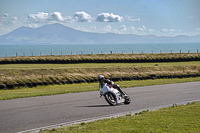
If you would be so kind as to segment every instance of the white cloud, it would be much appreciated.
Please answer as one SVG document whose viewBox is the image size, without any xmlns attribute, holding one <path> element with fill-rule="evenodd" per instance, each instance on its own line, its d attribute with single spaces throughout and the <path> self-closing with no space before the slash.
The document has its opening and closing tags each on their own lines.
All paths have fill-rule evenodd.
<svg viewBox="0 0 200 133">
<path fill-rule="evenodd" d="M 154 32 L 154 30 L 152 29 L 148 29 L 148 32 Z"/>
<path fill-rule="evenodd" d="M 138 32 L 136 28 L 132 26 L 131 25 L 128 29 L 129 33 L 133 34 L 137 34 Z"/>
<path fill-rule="evenodd" d="M 8 13 L 4 13 L 2 17 L 0 19 L 0 26 L 7 25 L 12 25 L 17 23 L 18 22 L 18 18 L 16 17 L 10 17 Z"/>
<path fill-rule="evenodd" d="M 144 31 L 144 29 L 142 28 L 138 28 L 139 31 Z"/>
<path fill-rule="evenodd" d="M 121 25 L 123 26 L 120 26 L 119 30 L 122 31 L 127 31 L 127 27 L 125 25 Z"/>
<path fill-rule="evenodd" d="M 147 29 L 144 25 L 143 26 L 138 28 L 138 31 L 146 31 Z"/>
<path fill-rule="evenodd" d="M 122 22 L 123 21 L 123 17 L 119 16 L 120 15 L 115 15 L 112 13 L 100 13 L 102 14 L 98 14 L 98 16 L 96 20 L 98 22 Z"/>
<path fill-rule="evenodd" d="M 104 27 L 103 31 L 106 32 L 111 32 L 112 28 L 111 25 L 108 25 Z"/>
<path fill-rule="evenodd" d="M 162 36 L 173 36 L 182 35 L 185 34 L 180 32 L 182 31 L 179 30 L 175 31 L 177 30 L 164 28 L 160 30 L 162 31 L 157 33 L 159 34 L 157 35 Z"/>
<path fill-rule="evenodd" d="M 98 29 L 94 26 L 90 26 L 91 29 L 96 30 Z"/>
<path fill-rule="evenodd" d="M 160 32 L 166 33 L 170 33 L 170 34 L 176 31 L 173 29 L 168 29 L 164 28 L 160 30 L 162 31 Z"/>
<path fill-rule="evenodd" d="M 38 14 L 29 14 L 28 17 L 29 21 L 30 21 L 34 23 L 46 22 L 49 18 L 49 14 L 48 13 L 40 12 L 36 13 Z"/>
<path fill-rule="evenodd" d="M 36 24 L 29 24 L 28 27 L 34 28 L 38 28 L 39 26 Z"/>
<path fill-rule="evenodd" d="M 175 30 L 173 29 L 169 29 L 169 32 L 175 32 Z"/>
<path fill-rule="evenodd" d="M 77 30 L 78 30 L 85 32 L 89 32 L 88 31 L 86 28 L 78 26 L 79 27 L 74 28 Z"/>
<path fill-rule="evenodd" d="M 140 21 L 142 19 L 138 18 L 135 18 L 133 15 L 133 17 L 128 15 L 124 17 L 126 18 L 124 19 L 131 21 Z"/>
<path fill-rule="evenodd" d="M 60 12 L 47 13 L 41 12 L 36 13 L 38 14 L 30 14 L 28 15 L 28 19 L 30 22 L 37 23 L 44 23 L 54 21 L 64 21 L 64 19 L 61 14 Z"/>
<path fill-rule="evenodd" d="M 200 32 L 200 28 L 197 28 L 197 31 Z"/>
<path fill-rule="evenodd" d="M 166 33 L 168 32 L 168 29 L 164 28 L 160 30 L 163 32 Z"/>
<path fill-rule="evenodd" d="M 8 16 L 8 13 L 4 13 L 3 16 L 4 18 L 8 18 L 9 14 Z"/>
<path fill-rule="evenodd" d="M 79 12 L 75 12 L 74 18 L 79 22 L 87 22 L 85 21 L 90 22 L 91 22 L 92 18 L 91 15 L 90 15 L 83 11 Z"/>
<path fill-rule="evenodd" d="M 127 28 L 127 32 L 132 34 L 139 35 L 151 35 L 155 33 L 156 32 L 152 29 L 149 29 L 145 26 L 143 25 L 142 27 L 136 28 L 132 26 L 131 26 Z"/>
<path fill-rule="evenodd" d="M 68 16 L 64 18 L 64 21 L 68 23 L 73 23 L 71 22 L 76 21 L 72 18 L 74 17 Z"/>
<path fill-rule="evenodd" d="M 136 30 L 136 28 L 132 26 L 130 26 L 129 29 L 132 30 Z"/>
<path fill-rule="evenodd" d="M 60 12 L 54 12 L 51 14 L 52 20 L 60 21 L 63 21 L 64 20 Z"/>
<path fill-rule="evenodd" d="M 10 31 L 10 29 L 2 27 L 0 29 L 6 32 Z"/>
<path fill-rule="evenodd" d="M 136 28 L 133 26 L 128 27 L 125 25 L 121 25 L 119 28 L 115 29 L 113 28 L 109 25 L 108 25 L 102 30 L 105 32 L 110 32 L 118 34 L 127 34 L 142 35 L 152 35 L 156 32 L 152 29 L 145 28 L 147 27 L 145 26 L 141 26 L 143 27 Z"/>
</svg>

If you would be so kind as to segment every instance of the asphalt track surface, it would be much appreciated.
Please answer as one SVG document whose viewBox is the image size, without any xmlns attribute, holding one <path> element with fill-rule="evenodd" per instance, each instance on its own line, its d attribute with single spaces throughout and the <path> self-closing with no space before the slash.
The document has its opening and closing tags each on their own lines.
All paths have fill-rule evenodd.
<svg viewBox="0 0 200 133">
<path fill-rule="evenodd" d="M 166 105 L 171 105 L 174 103 L 179 103 L 183 102 L 199 100 L 200 98 L 200 82 L 189 82 L 187 83 L 182 83 L 162 85 L 148 86 L 142 87 L 124 88 L 123 90 L 128 93 L 132 101 L 130 105 L 126 105 L 122 104 L 117 106 L 109 106 L 105 100 L 104 97 L 100 98 L 99 95 L 99 91 L 66 94 L 49 96 L 35 97 L 29 98 L 25 98 L 10 100 L 6 100 L 0 101 L 0 133 L 11 133 L 25 131 L 32 129 L 43 127 L 51 125 L 55 125 L 61 123 L 65 123 L 79 120 L 103 116 L 108 115 L 116 114 L 124 112 L 131 112 L 137 110 L 144 109 Z"/>
</svg>

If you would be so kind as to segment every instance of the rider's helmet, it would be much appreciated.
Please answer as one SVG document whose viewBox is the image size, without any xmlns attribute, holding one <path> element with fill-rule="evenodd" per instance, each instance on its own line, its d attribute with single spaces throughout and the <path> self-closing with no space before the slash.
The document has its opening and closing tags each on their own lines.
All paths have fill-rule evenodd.
<svg viewBox="0 0 200 133">
<path fill-rule="evenodd" d="M 98 78 L 98 81 L 101 82 L 104 80 L 104 76 L 102 75 L 101 74 Z"/>
</svg>

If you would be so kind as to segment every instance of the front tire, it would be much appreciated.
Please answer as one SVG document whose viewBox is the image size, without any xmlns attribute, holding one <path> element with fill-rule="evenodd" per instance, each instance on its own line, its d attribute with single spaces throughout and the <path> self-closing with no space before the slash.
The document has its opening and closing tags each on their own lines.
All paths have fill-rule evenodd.
<svg viewBox="0 0 200 133">
<path fill-rule="evenodd" d="M 111 105 L 114 106 L 117 104 L 115 95 L 111 93 L 107 93 L 105 96 L 106 101 Z"/>
</svg>

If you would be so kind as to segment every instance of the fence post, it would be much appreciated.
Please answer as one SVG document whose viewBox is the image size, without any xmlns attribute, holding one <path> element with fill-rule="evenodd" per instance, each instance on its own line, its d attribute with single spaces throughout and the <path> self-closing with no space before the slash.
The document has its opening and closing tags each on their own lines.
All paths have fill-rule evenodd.
<svg viewBox="0 0 200 133">
<path fill-rule="evenodd" d="M 153 51 L 152 49 L 152 53 L 153 55 Z"/>
<path fill-rule="evenodd" d="M 199 49 L 197 49 L 197 53 L 199 53 Z"/>
<path fill-rule="evenodd" d="M 172 54 L 172 49 L 171 52 Z"/>
<path fill-rule="evenodd" d="M 33 53 L 32 51 L 32 55 L 33 57 Z"/>
<path fill-rule="evenodd" d="M 40 57 L 42 55 L 41 51 L 40 53 Z"/>
<path fill-rule="evenodd" d="M 181 49 L 180 52 L 181 54 Z"/>
<path fill-rule="evenodd" d="M 71 54 L 72 56 L 72 52 L 71 50 Z"/>
<path fill-rule="evenodd" d="M 188 55 L 190 52 L 190 50 L 188 50 Z"/>
<path fill-rule="evenodd" d="M 61 50 L 61 54 L 62 56 L 62 52 Z"/>
<path fill-rule="evenodd" d="M 16 52 L 16 56 L 17 58 L 17 54 Z"/>
</svg>

